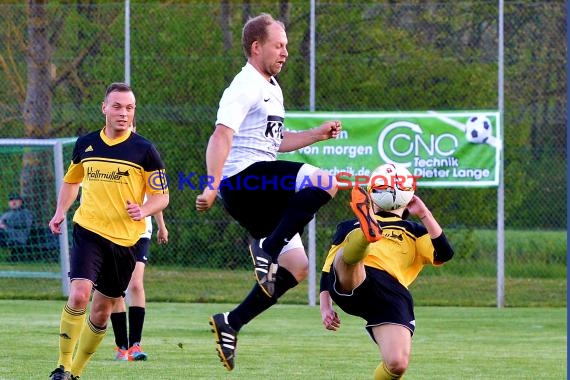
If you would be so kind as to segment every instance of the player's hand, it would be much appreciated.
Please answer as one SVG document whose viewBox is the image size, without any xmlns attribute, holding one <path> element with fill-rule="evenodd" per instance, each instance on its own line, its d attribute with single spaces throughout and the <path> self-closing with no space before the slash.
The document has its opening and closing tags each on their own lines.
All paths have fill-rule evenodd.
<svg viewBox="0 0 570 380">
<path fill-rule="evenodd" d="M 167 244 L 168 242 L 168 230 L 165 228 L 159 228 L 157 232 L 157 238 L 158 244 Z"/>
<path fill-rule="evenodd" d="M 49 223 L 49 227 L 52 233 L 55 234 L 61 234 L 61 224 L 63 223 L 64 219 L 64 215 L 59 214 L 55 214 L 52 218 Z"/>
<path fill-rule="evenodd" d="M 335 331 L 340 328 L 340 319 L 338 315 L 334 309 L 330 307 L 321 306 L 321 312 L 322 322 L 324 326 L 327 330 Z"/>
<path fill-rule="evenodd" d="M 213 205 L 216 199 L 217 194 L 217 190 L 206 187 L 202 194 L 198 195 L 196 199 L 196 207 L 197 211 L 202 212 L 209 210 Z"/>
<path fill-rule="evenodd" d="M 143 214 L 141 206 L 135 203 L 133 203 L 127 200 L 127 212 L 131 219 L 138 221 L 142 220 L 145 216 Z"/>
<path fill-rule="evenodd" d="M 425 214 L 429 212 L 429 210 L 422 200 L 416 195 L 414 195 L 406 207 L 407 208 L 409 213 L 412 215 L 420 217 Z"/>
<path fill-rule="evenodd" d="M 328 139 L 335 138 L 339 135 L 342 128 L 341 122 L 337 120 L 333 120 L 335 121 L 328 121 L 319 126 L 318 130 L 321 135 L 323 141 Z"/>
</svg>

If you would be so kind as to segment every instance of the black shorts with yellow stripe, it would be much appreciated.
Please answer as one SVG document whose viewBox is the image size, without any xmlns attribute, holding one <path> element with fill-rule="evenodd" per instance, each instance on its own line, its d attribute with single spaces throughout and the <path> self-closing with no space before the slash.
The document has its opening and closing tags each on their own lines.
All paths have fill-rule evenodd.
<svg viewBox="0 0 570 380">
<path fill-rule="evenodd" d="M 84 228 L 76 223 L 73 228 L 73 245 L 70 256 L 70 280 L 79 279 L 85 279 L 89 280 L 94 284 L 94 288 L 106 296 L 113 298 L 124 296 L 134 269 L 136 261 L 135 255 L 140 249 L 141 239 L 134 245 L 130 247 L 121 246 L 95 233 Z"/>
<path fill-rule="evenodd" d="M 415 328 L 415 320 L 412 297 L 408 289 L 401 284 L 393 277 L 385 271 L 365 266 L 366 276 L 365 281 L 350 293 L 342 293 L 336 289 L 336 274 L 333 267 L 328 279 L 328 290 L 333 301 L 344 311 L 349 314 L 363 318 L 367 322 L 366 328 L 373 341 L 372 327 L 387 324 L 396 324 L 407 328 L 413 336 Z"/>
</svg>

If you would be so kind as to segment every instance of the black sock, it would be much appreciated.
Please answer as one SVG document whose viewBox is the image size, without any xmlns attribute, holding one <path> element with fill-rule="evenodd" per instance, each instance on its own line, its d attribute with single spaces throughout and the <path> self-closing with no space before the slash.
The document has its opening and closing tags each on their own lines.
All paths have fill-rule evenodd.
<svg viewBox="0 0 570 380">
<path fill-rule="evenodd" d="M 115 338 L 115 342 L 117 347 L 126 349 L 130 346 L 128 344 L 127 327 L 127 319 L 126 312 L 120 312 L 116 313 L 112 313 L 110 317 Z"/>
<path fill-rule="evenodd" d="M 133 306 L 129 308 L 129 342 L 131 346 L 136 343 L 140 343 L 142 338 L 142 332 L 144 323 L 145 315 L 145 308 Z"/>
<path fill-rule="evenodd" d="M 333 198 L 327 191 L 317 187 L 308 187 L 297 192 L 291 200 L 280 222 L 276 228 L 264 241 L 262 247 L 265 252 L 272 256 L 273 260 L 277 259 L 283 247 L 287 244 L 286 239 L 288 240 L 298 233 L 302 233 L 303 229 L 311 220 L 319 209 Z"/>
<path fill-rule="evenodd" d="M 276 275 L 275 290 L 273 297 L 268 297 L 263 291 L 260 286 L 256 283 L 245 299 L 233 310 L 228 314 L 228 322 L 237 332 L 246 324 L 276 303 L 278 299 L 290 289 L 296 286 L 298 283 L 294 276 L 286 269 L 280 266 L 277 271 Z"/>
</svg>

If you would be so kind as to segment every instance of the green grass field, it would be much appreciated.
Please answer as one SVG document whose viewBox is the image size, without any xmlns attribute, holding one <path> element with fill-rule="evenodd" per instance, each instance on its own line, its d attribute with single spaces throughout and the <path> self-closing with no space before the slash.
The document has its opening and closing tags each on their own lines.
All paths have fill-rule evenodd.
<svg viewBox="0 0 570 380">
<path fill-rule="evenodd" d="M 365 332 L 361 319 L 341 313 L 342 328 L 333 334 L 322 327 L 318 308 L 300 305 L 277 305 L 247 325 L 239 335 L 236 369 L 229 373 L 219 363 L 207 320 L 210 314 L 228 310 L 232 304 L 161 303 L 148 303 L 143 343 L 150 359 L 146 362 L 113 362 L 113 334 L 110 330 L 84 373 L 81 379 L 248 379 L 264 378 L 283 379 L 369 379 L 378 361 L 377 349 Z M 566 379 L 566 308 L 528 308 L 418 307 L 416 311 L 417 327 L 413 345 L 412 360 L 405 379 L 486 379 L 514 380 L 529 379 Z M 3 343 L 0 347 L 0 379 L 12 380 L 46 378 L 56 365 L 59 319 L 64 301 L 0 300 L 0 334 Z"/>
</svg>

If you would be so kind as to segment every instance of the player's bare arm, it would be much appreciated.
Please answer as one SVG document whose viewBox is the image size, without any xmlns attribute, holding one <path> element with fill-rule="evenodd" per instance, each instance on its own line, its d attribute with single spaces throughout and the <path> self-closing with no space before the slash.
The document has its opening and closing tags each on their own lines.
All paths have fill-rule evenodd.
<svg viewBox="0 0 570 380">
<path fill-rule="evenodd" d="M 433 216 L 431 212 L 421 199 L 416 195 L 414 195 L 409 203 L 408 202 L 407 208 L 411 215 L 417 216 L 426 228 L 431 238 L 434 239 L 440 236 L 443 231 L 441 227 L 437 221 Z"/>
<path fill-rule="evenodd" d="M 164 244 L 168 243 L 168 232 L 164 219 L 163 212 L 161 211 L 153 215 L 156 221 L 158 226 L 157 235 L 157 240 L 159 244 Z"/>
<path fill-rule="evenodd" d="M 127 212 L 132 219 L 137 221 L 141 220 L 150 215 L 153 215 L 161 211 L 166 208 L 169 202 L 169 194 L 153 194 L 147 196 L 147 201 L 143 205 L 139 205 L 133 202 L 128 201 L 126 206 Z"/>
<path fill-rule="evenodd" d="M 52 233 L 57 234 L 61 234 L 61 224 L 65 218 L 67 212 L 73 203 L 77 198 L 79 191 L 80 183 L 68 183 L 64 182 L 61 187 L 59 192 L 56 210 L 52 218 L 49 223 L 49 227 Z"/>
<path fill-rule="evenodd" d="M 279 148 L 279 152 L 290 152 L 299 149 L 317 142 L 337 137 L 342 129 L 341 121 L 335 120 L 333 121 L 328 121 L 315 128 L 306 131 L 298 132 L 283 132 L 284 137 Z"/>
<path fill-rule="evenodd" d="M 202 193 L 196 197 L 196 209 L 201 212 L 206 211 L 211 208 L 215 201 L 222 175 L 223 166 L 229 154 L 231 148 L 234 131 L 224 125 L 219 124 L 214 131 L 209 140 L 206 152 L 206 163 L 209 178 L 213 178 L 213 182 L 206 186 Z"/>
<path fill-rule="evenodd" d="M 321 291 L 319 296 L 320 298 L 320 309 L 322 320 L 324 327 L 328 330 L 335 331 L 340 328 L 340 319 L 333 307 L 332 300 L 328 291 Z"/>
</svg>

